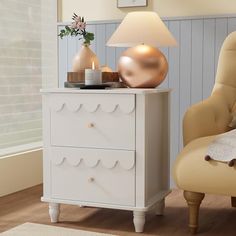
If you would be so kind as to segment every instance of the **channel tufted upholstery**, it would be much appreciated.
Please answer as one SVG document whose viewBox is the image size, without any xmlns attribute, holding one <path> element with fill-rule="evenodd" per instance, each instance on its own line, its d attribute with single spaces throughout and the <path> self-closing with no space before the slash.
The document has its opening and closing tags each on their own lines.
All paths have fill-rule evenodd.
<svg viewBox="0 0 236 236">
<path fill-rule="evenodd" d="M 178 187 L 186 192 L 190 192 L 194 195 L 185 194 L 185 197 L 188 203 L 193 201 L 192 196 L 196 196 L 198 195 L 193 193 L 206 193 L 227 195 L 236 197 L 236 167 L 230 167 L 226 164 L 214 161 L 206 162 L 204 159 L 207 148 L 211 141 L 215 139 L 217 135 L 231 130 L 228 126 L 232 119 L 232 113 L 236 111 L 236 32 L 232 32 L 225 40 L 221 49 L 218 65 L 215 84 L 211 96 L 205 100 L 189 108 L 184 116 L 183 129 L 184 148 L 177 158 L 173 171 L 173 176 Z M 197 227 L 197 223 L 190 222 L 189 226 L 193 229 L 192 232 L 196 232 Z M 191 200 L 187 198 L 191 195 Z"/>
</svg>

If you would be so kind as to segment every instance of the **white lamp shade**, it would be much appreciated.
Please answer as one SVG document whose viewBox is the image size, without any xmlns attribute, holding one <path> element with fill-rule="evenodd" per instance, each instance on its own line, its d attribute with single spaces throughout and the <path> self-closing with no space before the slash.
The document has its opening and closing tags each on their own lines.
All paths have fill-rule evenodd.
<svg viewBox="0 0 236 236">
<path fill-rule="evenodd" d="M 147 11 L 143 12 L 139 11 L 140 12 L 134 12 L 128 13 L 106 44 L 109 46 L 122 47 L 130 47 L 141 44 L 145 44 L 150 45 L 156 47 L 175 46 L 177 45 L 176 41 L 168 29 L 160 18 L 157 13 L 153 12 L 149 12 Z"/>
</svg>

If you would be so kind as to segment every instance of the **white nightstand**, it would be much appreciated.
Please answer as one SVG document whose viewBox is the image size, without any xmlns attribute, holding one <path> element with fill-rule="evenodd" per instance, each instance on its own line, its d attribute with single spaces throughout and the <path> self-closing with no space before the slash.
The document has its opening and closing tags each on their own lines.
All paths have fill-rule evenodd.
<svg viewBox="0 0 236 236">
<path fill-rule="evenodd" d="M 128 210 L 133 211 L 134 223 L 136 232 L 142 232 L 145 224 L 145 212 L 155 209 L 157 214 L 163 214 L 165 197 L 170 192 L 169 187 L 169 113 L 170 89 L 122 89 L 100 90 L 56 89 L 42 90 L 43 98 L 43 138 L 44 144 L 43 148 L 44 194 L 41 201 L 49 202 L 49 212 L 52 222 L 57 222 L 59 215 L 59 203 Z"/>
</svg>

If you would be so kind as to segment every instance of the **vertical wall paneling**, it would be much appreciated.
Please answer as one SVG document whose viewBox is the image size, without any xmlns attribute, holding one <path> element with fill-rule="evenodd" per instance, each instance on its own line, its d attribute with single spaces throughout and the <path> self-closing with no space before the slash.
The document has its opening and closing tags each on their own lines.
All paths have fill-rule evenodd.
<svg viewBox="0 0 236 236">
<path fill-rule="evenodd" d="M 169 77 L 168 73 L 170 72 L 168 72 L 166 77 L 165 79 L 160 86 L 160 87 L 167 88 L 168 88 L 169 84 Z M 169 52 L 169 48 L 167 47 L 164 47 L 160 48 L 160 49 L 165 56 L 168 62 Z M 165 25 L 168 27 L 169 27 L 169 23 L 168 21 L 164 21 Z"/>
<path fill-rule="evenodd" d="M 122 47 L 117 47 L 116 50 L 116 65 L 118 61 L 120 57 L 120 55 L 123 54 L 121 53 L 127 49 L 123 47 Z M 116 24 L 116 27 L 120 26 L 118 25 L 120 24 Z"/>
<path fill-rule="evenodd" d="M 102 66 L 106 64 L 106 28 L 105 24 L 98 24 L 96 28 L 96 40 L 97 48 L 96 50 L 98 58 L 99 58 L 100 64 Z"/>
<path fill-rule="evenodd" d="M 78 38 L 76 37 L 74 37 L 68 36 L 67 41 L 67 69 L 68 71 L 72 71 L 72 61 L 77 52 L 77 42 Z"/>
<path fill-rule="evenodd" d="M 182 91 L 179 95 L 179 128 L 180 126 L 179 133 L 179 147 L 181 150 L 183 145 L 182 138 L 182 122 L 184 114 L 187 109 L 190 105 L 191 101 L 191 62 L 192 56 L 191 58 L 192 50 L 192 33 L 191 20 L 186 20 L 188 21 L 181 21 L 180 24 L 180 74 L 179 87 L 180 91 Z"/>
<path fill-rule="evenodd" d="M 169 63 L 169 72 L 166 79 L 161 85 L 161 87 L 168 87 L 172 89 L 171 100 L 171 152 L 171 164 L 182 147 L 182 119 L 187 108 L 192 104 L 199 102 L 210 95 L 214 83 L 219 53 L 222 43 L 227 35 L 233 31 L 236 31 L 236 16 L 228 17 L 213 17 L 186 18 L 166 19 L 164 22 L 175 37 L 178 43 L 178 47 L 164 48 L 160 48 L 166 57 Z M 118 25 L 119 22 L 109 21 L 103 22 L 90 22 L 87 30 L 95 33 L 95 40 L 90 47 L 98 56 L 101 65 L 107 64 L 115 71 L 120 54 L 127 48 L 120 48 L 106 47 L 106 42 Z M 62 87 L 65 80 L 67 71 L 71 69 L 71 61 L 75 53 L 80 49 L 82 41 L 66 38 L 62 40 L 58 39 L 59 86 Z M 58 30 L 63 26 L 59 25 Z"/>
<path fill-rule="evenodd" d="M 211 93 L 214 84 L 215 78 L 215 19 L 205 19 L 204 22 L 204 28 L 203 37 L 204 35 L 203 42 L 203 99 L 207 98 Z"/>
<path fill-rule="evenodd" d="M 116 48 L 114 47 L 107 47 L 106 52 L 106 64 L 115 71 L 116 69 Z M 116 24 L 106 24 L 106 42 L 107 42 L 115 30 L 116 28 Z"/>
<path fill-rule="evenodd" d="M 87 31 L 93 33 L 94 33 L 95 37 L 95 38 L 91 43 L 90 47 L 93 52 L 96 53 L 96 25 L 90 24 L 88 24 L 87 27 Z"/>
<path fill-rule="evenodd" d="M 228 22 L 227 18 L 223 18 L 225 19 L 216 19 L 215 36 L 215 70 L 216 72 L 218 61 L 219 55 L 221 47 L 222 44 L 224 40 L 228 34 L 228 28 L 227 26 Z"/>
<path fill-rule="evenodd" d="M 78 37 L 76 41 L 76 53 L 78 53 L 80 51 L 83 44 L 83 39 L 80 37 Z M 70 47 L 70 45 L 67 46 Z"/>
<path fill-rule="evenodd" d="M 234 31 L 236 31 L 236 17 L 231 17 L 233 18 L 228 18 L 228 28 L 227 26 L 228 30 L 228 34 L 229 34 Z"/>
<path fill-rule="evenodd" d="M 179 122 L 179 104 L 180 74 L 180 48 L 178 47 L 174 47 L 169 49 L 169 86 L 170 88 L 174 88 L 171 95 L 171 103 L 170 108 L 171 106 L 170 129 L 171 130 L 170 151 L 173 159 L 174 158 L 176 157 L 179 151 L 179 129 L 180 131 Z M 169 28 L 172 33 L 177 41 L 179 45 L 181 45 L 180 38 L 180 22 L 178 21 L 170 21 L 169 24 Z"/>
<path fill-rule="evenodd" d="M 203 96 L 202 94 L 203 80 L 203 20 L 192 20 L 192 48 L 191 71 L 191 104 L 194 104 L 201 101 Z"/>
<path fill-rule="evenodd" d="M 59 37 L 58 42 L 58 62 L 59 74 L 58 72 L 59 80 L 59 87 L 63 87 L 64 85 L 64 81 L 66 81 L 67 75 L 67 71 L 68 71 L 67 67 L 68 63 L 67 58 L 67 38 L 60 39 Z M 58 29 L 58 34 L 63 27 L 64 26 L 59 26 Z"/>
</svg>

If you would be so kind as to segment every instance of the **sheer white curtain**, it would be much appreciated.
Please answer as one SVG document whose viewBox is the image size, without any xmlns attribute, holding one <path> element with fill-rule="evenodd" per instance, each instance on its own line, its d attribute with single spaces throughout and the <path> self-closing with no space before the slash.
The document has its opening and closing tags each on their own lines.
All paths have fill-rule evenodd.
<svg viewBox="0 0 236 236">
<path fill-rule="evenodd" d="M 22 150 L 39 146 L 42 138 L 42 114 L 40 88 L 57 85 L 57 73 L 56 16 L 57 8 L 56 0 L 0 0 L 0 156 L 14 150 Z"/>
</svg>

